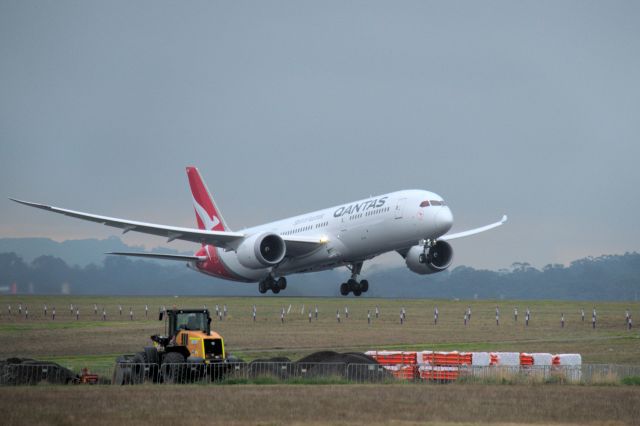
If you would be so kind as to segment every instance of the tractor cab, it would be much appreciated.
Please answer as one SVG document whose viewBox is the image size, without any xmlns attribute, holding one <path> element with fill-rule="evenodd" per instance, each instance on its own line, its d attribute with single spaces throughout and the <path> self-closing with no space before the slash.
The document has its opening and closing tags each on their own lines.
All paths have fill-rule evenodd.
<svg viewBox="0 0 640 426">
<path fill-rule="evenodd" d="M 211 319 L 207 310 L 198 311 L 190 310 L 189 311 L 183 310 L 175 310 L 171 311 L 168 311 L 168 335 L 173 337 L 183 330 L 194 331 L 201 331 L 206 334 L 210 334 L 210 327 Z"/>
</svg>

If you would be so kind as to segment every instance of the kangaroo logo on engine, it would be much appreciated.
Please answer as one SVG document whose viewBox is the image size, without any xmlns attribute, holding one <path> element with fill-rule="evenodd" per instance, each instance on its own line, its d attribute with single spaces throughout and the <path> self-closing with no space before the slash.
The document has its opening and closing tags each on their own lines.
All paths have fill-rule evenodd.
<svg viewBox="0 0 640 426">
<path fill-rule="evenodd" d="M 339 208 L 335 211 L 333 215 L 337 218 L 347 214 L 353 214 L 366 211 L 367 210 L 377 208 L 384 206 L 388 198 L 387 196 L 377 199 L 369 200 L 359 203 L 352 204 L 347 206 L 343 206 Z"/>
</svg>

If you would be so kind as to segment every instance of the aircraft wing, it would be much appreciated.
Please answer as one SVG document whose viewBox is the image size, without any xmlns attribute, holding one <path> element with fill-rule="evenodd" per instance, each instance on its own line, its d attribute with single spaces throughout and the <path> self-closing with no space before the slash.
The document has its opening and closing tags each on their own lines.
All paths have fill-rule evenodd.
<svg viewBox="0 0 640 426">
<path fill-rule="evenodd" d="M 168 242 L 178 239 L 182 240 L 211 245 L 227 249 L 235 249 L 240 242 L 245 238 L 244 234 L 235 232 L 219 231 L 212 231 L 190 228 L 176 227 L 121 219 L 75 211 L 42 204 L 24 201 L 10 198 L 12 201 L 29 206 L 73 217 L 84 220 L 95 222 L 105 225 L 122 229 L 124 233 L 131 231 L 166 237 Z"/>
<path fill-rule="evenodd" d="M 452 234 L 445 235 L 437 239 L 440 240 L 450 240 L 464 237 L 476 234 L 490 230 L 502 225 L 507 221 L 507 216 L 503 215 L 502 219 L 498 222 L 481 227 L 461 232 Z"/>
<path fill-rule="evenodd" d="M 138 257 L 157 259 L 169 260 L 186 261 L 203 261 L 208 258 L 205 256 L 195 256 L 181 255 L 161 254 L 138 252 L 108 252 L 104 254 L 111 255 L 116 255 Z"/>
<path fill-rule="evenodd" d="M 199 243 L 207 244 L 234 251 L 246 236 L 244 233 L 221 231 L 210 231 L 191 228 L 176 227 L 128 220 L 75 211 L 37 203 L 10 198 L 11 200 L 21 204 L 101 224 L 122 229 L 124 233 L 131 231 L 166 237 L 169 242 L 177 239 Z M 299 236 L 283 236 L 286 246 L 288 256 L 295 257 L 310 253 L 326 242 L 319 238 L 315 238 Z M 115 252 L 106 254 L 122 255 L 187 261 L 196 260 L 203 260 L 196 256 L 191 257 L 187 256 L 165 255 L 146 253 L 133 253 Z"/>
<path fill-rule="evenodd" d="M 325 244 L 328 240 L 321 238 L 316 238 L 300 236 L 282 236 L 283 239 L 286 245 L 286 255 L 289 257 L 296 257 L 305 255 L 314 251 L 321 246 Z"/>
</svg>

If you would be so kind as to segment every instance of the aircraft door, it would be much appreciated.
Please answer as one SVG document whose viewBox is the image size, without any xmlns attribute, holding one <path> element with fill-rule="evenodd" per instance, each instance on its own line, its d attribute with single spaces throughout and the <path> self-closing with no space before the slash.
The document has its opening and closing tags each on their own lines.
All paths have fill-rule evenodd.
<svg viewBox="0 0 640 426">
<path fill-rule="evenodd" d="M 395 216 L 394 214 L 395 219 L 400 219 L 403 217 L 405 205 L 407 199 L 405 198 L 400 198 L 399 200 L 398 198 L 395 208 Z"/>
</svg>

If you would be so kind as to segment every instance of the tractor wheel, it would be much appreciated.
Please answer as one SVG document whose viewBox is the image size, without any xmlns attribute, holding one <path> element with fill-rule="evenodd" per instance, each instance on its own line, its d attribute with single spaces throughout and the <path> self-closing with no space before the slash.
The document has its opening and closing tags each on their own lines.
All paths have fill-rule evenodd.
<svg viewBox="0 0 640 426">
<path fill-rule="evenodd" d="M 148 363 L 145 369 L 146 373 L 146 377 L 144 378 L 148 381 L 151 381 L 155 383 L 159 381 L 159 357 L 157 349 L 154 347 L 145 347 L 144 350 L 146 361 Z"/>
<path fill-rule="evenodd" d="M 165 383 L 179 384 L 182 383 L 186 375 L 186 365 L 184 356 L 177 352 L 171 352 L 164 356 L 162 364 L 162 374 Z"/>
<path fill-rule="evenodd" d="M 220 363 L 214 363 L 207 365 L 207 373 L 210 382 L 214 382 L 219 381 L 223 379 L 227 368 L 226 364 Z"/>
<path fill-rule="evenodd" d="M 131 371 L 131 380 L 132 384 L 140 384 L 144 382 L 146 378 L 146 371 L 148 367 L 148 363 L 144 352 L 140 352 L 135 354 L 132 360 Z"/>
<path fill-rule="evenodd" d="M 118 357 L 117 357 L 115 366 L 112 378 L 112 384 L 121 385 L 127 385 L 132 383 L 132 368 L 131 364 L 132 362 L 133 356 L 129 355 L 123 355 Z"/>
</svg>

